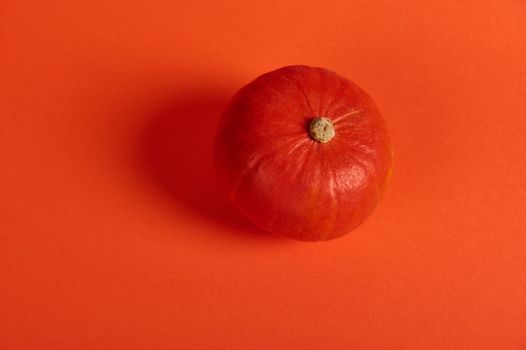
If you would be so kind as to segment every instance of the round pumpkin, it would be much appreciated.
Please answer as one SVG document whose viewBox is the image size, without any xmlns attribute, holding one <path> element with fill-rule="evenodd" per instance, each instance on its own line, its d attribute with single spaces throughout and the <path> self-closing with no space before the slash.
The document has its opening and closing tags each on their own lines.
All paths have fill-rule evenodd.
<svg viewBox="0 0 526 350">
<path fill-rule="evenodd" d="M 231 202 L 244 216 L 266 231 L 305 241 L 330 240 L 344 235 L 359 225 L 370 215 L 384 191 L 391 170 L 392 152 L 384 121 L 369 95 L 351 81 L 327 69 L 299 65 L 283 67 L 260 76 L 237 92 L 228 105 L 218 125 L 214 148 L 214 159 L 219 178 L 225 188 Z"/>
</svg>

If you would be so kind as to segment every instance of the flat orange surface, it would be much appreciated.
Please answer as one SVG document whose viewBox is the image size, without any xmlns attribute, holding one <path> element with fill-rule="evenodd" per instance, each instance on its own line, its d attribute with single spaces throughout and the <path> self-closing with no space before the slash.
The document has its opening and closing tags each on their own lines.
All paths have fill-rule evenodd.
<svg viewBox="0 0 526 350">
<path fill-rule="evenodd" d="M 3 0 L 0 4 L 0 350 L 85 349 L 526 349 L 526 2 L 519 0 L 441 1 L 229 1 Z M 373 96 L 389 125 L 395 152 L 393 178 L 384 200 L 366 223 L 344 238 L 322 243 L 295 242 L 260 233 L 228 207 L 216 184 L 211 161 L 212 138 L 219 115 L 232 93 L 258 75 L 284 65 L 299 63 L 330 68 L 358 83 Z"/>
</svg>

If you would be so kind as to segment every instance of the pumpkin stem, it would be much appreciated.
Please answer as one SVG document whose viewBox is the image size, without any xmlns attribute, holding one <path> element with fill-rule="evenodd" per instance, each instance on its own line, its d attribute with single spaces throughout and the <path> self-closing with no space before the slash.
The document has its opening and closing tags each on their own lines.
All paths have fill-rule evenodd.
<svg viewBox="0 0 526 350">
<path fill-rule="evenodd" d="M 310 136 L 315 140 L 322 143 L 327 143 L 335 136 L 335 132 L 334 127 L 330 119 L 323 117 L 317 117 L 312 120 L 310 124 L 309 131 Z"/>
</svg>

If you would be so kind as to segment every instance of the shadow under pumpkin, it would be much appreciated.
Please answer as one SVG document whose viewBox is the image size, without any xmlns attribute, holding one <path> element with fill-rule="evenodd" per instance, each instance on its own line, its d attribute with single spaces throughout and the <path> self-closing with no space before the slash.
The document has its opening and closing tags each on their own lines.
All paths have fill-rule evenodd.
<svg viewBox="0 0 526 350">
<path fill-rule="evenodd" d="M 213 159 L 213 142 L 218 121 L 230 98 L 227 94 L 201 94 L 196 93 L 177 97 L 170 103 L 164 105 L 152 117 L 141 138 L 139 148 L 140 166 L 148 178 L 179 201 L 206 217 L 229 227 L 242 230 L 248 234 L 264 234 L 261 230 L 250 223 L 228 203 L 226 195 L 221 188 L 215 174 Z"/>
</svg>

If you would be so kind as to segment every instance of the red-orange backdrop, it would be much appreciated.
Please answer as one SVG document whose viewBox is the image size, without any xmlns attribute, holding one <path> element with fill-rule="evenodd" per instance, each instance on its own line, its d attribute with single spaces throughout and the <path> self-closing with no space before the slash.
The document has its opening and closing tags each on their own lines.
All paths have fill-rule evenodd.
<svg viewBox="0 0 526 350">
<path fill-rule="evenodd" d="M 526 223 L 526 3 L 520 0 L 440 1 L 341 0 L 311 1 L 115 1 L 3 0 L 0 5 L 0 349 L 77 349 L 526 349 Z M 238 88 L 260 74 L 284 65 L 299 63 L 330 68 L 357 82 L 373 96 L 388 122 L 395 151 L 393 178 L 383 203 L 363 226 L 342 239 L 314 244 L 286 240 L 259 233 L 227 206 L 214 179 L 210 152 L 215 125 L 226 101 Z"/>
</svg>

